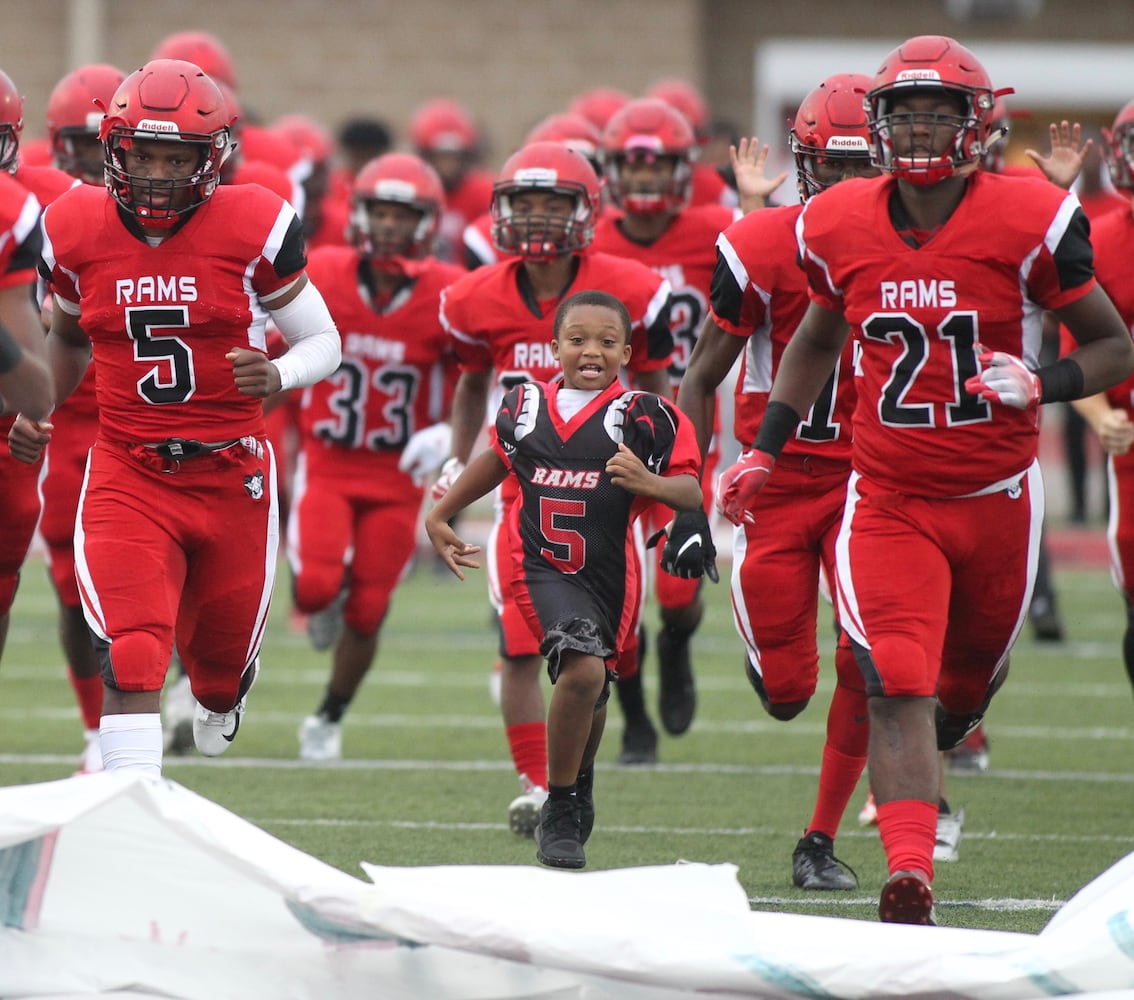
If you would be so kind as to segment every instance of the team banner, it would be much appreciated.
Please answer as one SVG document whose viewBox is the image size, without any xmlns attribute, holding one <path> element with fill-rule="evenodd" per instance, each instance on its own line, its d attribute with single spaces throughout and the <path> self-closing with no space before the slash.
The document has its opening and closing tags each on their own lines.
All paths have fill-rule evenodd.
<svg viewBox="0 0 1134 1000">
<path fill-rule="evenodd" d="M 370 882 L 329 867 L 176 783 L 103 773 L 34 785 L 0 788 L 0 997 L 63 999 L 96 995 L 214 1000 L 227 997 L 358 1000 L 487 1000 L 513 998 L 601 1000 L 678 1000 L 703 996 L 844 999 L 898 997 L 1000 1000 L 1069 996 L 1106 1000 L 1134 1000 L 1134 854 L 1129 855 L 1071 899 L 1038 935 L 938 927 L 912 927 L 826 917 L 752 912 L 733 865 L 692 863 L 576 874 L 525 866 L 446 866 L 410 868 L 361 864 Z"/>
</svg>

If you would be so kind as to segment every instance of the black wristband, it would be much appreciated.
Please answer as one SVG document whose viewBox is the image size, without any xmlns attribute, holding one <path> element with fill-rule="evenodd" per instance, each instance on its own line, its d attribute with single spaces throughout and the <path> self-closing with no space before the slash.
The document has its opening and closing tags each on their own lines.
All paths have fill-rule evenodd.
<svg viewBox="0 0 1134 1000">
<path fill-rule="evenodd" d="M 8 373 L 18 365 L 22 357 L 23 352 L 20 344 L 0 325 L 0 374 Z"/>
<path fill-rule="evenodd" d="M 801 421 L 801 417 L 787 404 L 777 401 L 768 402 L 765 414 L 753 443 L 754 448 L 778 458 L 781 451 Z"/>
<path fill-rule="evenodd" d="M 1084 382 L 1083 371 L 1077 362 L 1070 358 L 1063 358 L 1053 364 L 1042 367 L 1034 372 L 1041 386 L 1041 403 L 1062 402 L 1078 399 L 1083 396 Z"/>
</svg>

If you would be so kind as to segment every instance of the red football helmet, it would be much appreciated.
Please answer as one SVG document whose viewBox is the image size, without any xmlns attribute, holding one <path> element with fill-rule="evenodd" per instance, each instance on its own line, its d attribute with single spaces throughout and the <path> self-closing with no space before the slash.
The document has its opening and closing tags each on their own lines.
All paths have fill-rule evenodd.
<svg viewBox="0 0 1134 1000">
<path fill-rule="evenodd" d="M 615 112 L 621 108 L 631 100 L 631 95 L 617 88 L 597 87 L 583 92 L 575 96 L 570 102 L 568 110 L 583 117 L 592 122 L 601 132 Z"/>
<path fill-rule="evenodd" d="M 1110 130 L 1102 130 L 1106 141 L 1105 152 L 1107 164 L 1115 187 L 1127 191 L 1134 191 L 1134 101 L 1130 101 L 1118 113 Z"/>
<path fill-rule="evenodd" d="M 676 78 L 660 80 L 647 90 L 646 96 L 662 100 L 681 113 L 689 122 L 699 143 L 707 140 L 710 131 L 711 117 L 708 104 L 699 90 L 687 80 Z"/>
<path fill-rule="evenodd" d="M 459 103 L 447 98 L 438 98 L 425 103 L 412 116 L 409 127 L 410 141 L 418 154 L 453 152 L 474 154 L 479 150 L 481 136 L 472 115 Z"/>
<path fill-rule="evenodd" d="M 153 60 L 126 77 L 108 104 L 99 132 L 105 151 L 106 183 L 111 194 L 120 205 L 150 226 L 172 226 L 179 218 L 208 200 L 218 182 L 220 168 L 232 151 L 230 128 L 233 118 L 220 88 L 197 66 L 182 60 Z M 139 140 L 189 143 L 197 149 L 198 165 L 190 176 L 179 179 L 164 179 L 131 174 L 127 168 L 124 153 Z M 190 190 L 189 202 L 183 206 L 174 206 L 173 192 Z"/>
<path fill-rule="evenodd" d="M 833 184 L 818 177 L 818 168 L 829 161 L 859 160 L 868 165 L 870 161 L 870 130 L 866 115 L 864 100 L 873 78 L 860 74 L 836 74 L 826 79 L 805 97 L 790 128 L 789 141 L 796 162 L 797 184 L 801 202 Z"/>
<path fill-rule="evenodd" d="M 874 78 L 866 98 L 876 165 L 899 178 L 914 184 L 929 185 L 954 175 L 967 174 L 978 167 L 982 159 L 988 122 L 997 96 L 1012 93 L 1011 89 L 993 91 L 987 72 L 971 52 L 952 38 L 938 35 L 924 35 L 909 39 L 888 54 Z M 893 115 L 891 108 L 899 94 L 915 91 L 943 90 L 958 98 L 963 108 L 958 115 L 938 115 L 935 125 L 952 127 L 955 134 L 948 151 L 938 155 L 898 156 L 893 151 L 892 130 L 896 124 L 910 125 L 913 115 Z"/>
<path fill-rule="evenodd" d="M 7 74 L 0 70 L 0 169 L 12 172 L 16 171 L 20 136 L 23 126 L 23 98 L 19 93 L 14 83 Z"/>
<path fill-rule="evenodd" d="M 282 116 L 273 123 L 272 130 L 286 138 L 305 156 L 313 163 L 320 164 L 329 162 L 334 152 L 334 144 L 330 133 L 317 121 L 305 115 L 296 113 Z"/>
<path fill-rule="evenodd" d="M 109 64 L 91 64 L 74 69 L 57 83 L 49 98 L 46 111 L 46 126 L 56 167 L 88 183 L 97 184 L 103 181 L 102 151 L 98 148 L 97 162 L 90 157 L 91 150 L 82 147 L 84 137 L 88 144 L 98 141 L 103 112 L 125 77 L 123 71 Z"/>
<path fill-rule="evenodd" d="M 377 264 L 402 258 L 422 258 L 431 251 L 445 206 L 445 197 L 442 182 L 436 171 L 421 158 L 413 154 L 394 152 L 373 159 L 360 170 L 352 185 L 350 222 L 348 228 L 348 238 L 359 252 Z M 392 202 L 406 205 L 420 213 L 421 218 L 408 245 L 391 246 L 382 235 L 373 233 L 367 209 L 372 202 Z"/>
<path fill-rule="evenodd" d="M 151 60 L 162 59 L 172 59 L 192 62 L 217 82 L 222 83 L 235 90 L 237 86 L 233 62 L 228 50 L 216 36 L 204 31 L 183 31 L 166 36 L 157 46 L 151 56 Z"/>
<path fill-rule="evenodd" d="M 506 161 L 494 185 L 491 209 L 493 244 L 502 252 L 518 255 L 530 260 L 547 262 L 561 256 L 583 250 L 592 242 L 595 222 L 600 208 L 601 181 L 585 157 L 561 143 L 538 142 L 523 147 Z M 513 212 L 513 201 L 516 196 L 528 191 L 550 191 L 573 199 L 575 208 L 566 220 L 546 215 Z"/>
<path fill-rule="evenodd" d="M 590 120 L 579 114 L 570 111 L 551 114 L 536 124 L 526 137 L 523 145 L 545 141 L 560 142 L 585 156 L 598 173 L 600 169 L 599 158 L 602 137 L 601 132 Z"/>
<path fill-rule="evenodd" d="M 656 98 L 642 98 L 631 101 L 612 116 L 603 133 L 603 157 L 605 174 L 615 204 L 634 214 L 676 213 L 688 206 L 692 193 L 692 158 L 696 140 L 691 125 L 681 113 L 663 100 Z M 630 189 L 621 174 L 627 161 L 644 160 L 652 163 L 663 157 L 673 158 L 674 164 L 671 181 L 663 189 Z"/>
</svg>

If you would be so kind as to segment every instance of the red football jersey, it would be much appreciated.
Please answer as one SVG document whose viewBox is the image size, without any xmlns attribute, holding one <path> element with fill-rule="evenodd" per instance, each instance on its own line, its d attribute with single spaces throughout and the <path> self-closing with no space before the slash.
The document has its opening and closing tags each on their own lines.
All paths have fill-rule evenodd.
<svg viewBox="0 0 1134 1000">
<path fill-rule="evenodd" d="M 293 282 L 306 265 L 301 225 L 291 206 L 260 185 L 223 185 L 174 233 L 154 248 L 128 226 L 106 190 L 83 184 L 65 193 L 46 210 L 43 219 L 43 265 L 60 300 L 81 311 L 81 325 L 92 341 L 101 431 L 123 442 L 153 443 L 175 435 L 211 442 L 265 433 L 261 400 L 238 392 L 226 353 L 237 345 L 264 352 L 267 311 L 259 301 Z"/>
<path fill-rule="evenodd" d="M 400 451 L 413 433 L 444 418 L 448 399 L 447 389 L 456 379 L 457 371 L 447 335 L 438 318 L 438 302 L 442 289 L 465 273 L 462 268 L 430 258 L 413 264 L 413 279 L 380 314 L 369 302 L 360 280 L 361 258 L 353 248 L 328 246 L 312 251 L 308 266 L 309 277 L 321 291 L 342 338 L 342 365 L 330 376 L 303 391 L 301 425 L 305 438 L 316 438 L 345 448 Z"/>
<path fill-rule="evenodd" d="M 42 206 L 35 195 L 7 174 L 0 172 L 0 289 L 35 281 L 36 255 L 39 240 L 27 241 L 35 235 Z"/>
<path fill-rule="evenodd" d="M 551 354 L 552 326 L 558 302 L 540 303 L 523 294 L 518 280 L 523 260 L 511 259 L 466 274 L 442 293 L 441 321 L 450 335 L 463 371 L 495 371 L 505 389 L 524 381 L 549 381 L 559 375 L 560 364 Z M 606 254 L 590 252 L 577 256 L 578 269 L 563 298 L 576 290 L 595 289 L 615 294 L 627 307 L 632 321 L 630 372 L 648 371 L 666 367 L 672 353 L 672 339 L 668 327 L 669 282 L 642 264 Z"/>
<path fill-rule="evenodd" d="M 807 278 L 798 264 L 795 228 L 802 204 L 753 211 L 725 231 L 717 241 L 718 260 L 710 299 L 710 315 L 715 323 L 728 333 L 747 339 L 735 388 L 734 435 L 743 448 L 751 447 L 766 409 L 770 392 L 783 352 L 808 307 Z M 850 461 L 851 423 L 855 402 L 853 371 L 854 344 L 849 341 L 833 377 L 785 447 L 784 454 L 819 454 L 837 460 Z"/>
<path fill-rule="evenodd" d="M 45 207 L 66 191 L 80 184 L 78 179 L 57 168 L 49 166 L 32 166 L 20 164 L 14 175 L 15 179 L 26 189 L 35 195 L 41 206 Z"/>
<path fill-rule="evenodd" d="M 1128 328 L 1134 335 L 1134 276 L 1130 268 L 1130 251 L 1134 244 L 1134 219 L 1129 201 L 1124 211 L 1110 212 L 1092 223 L 1091 241 L 1094 248 L 1096 276 L 1099 283 L 1107 293 Z M 1134 418 L 1134 374 L 1106 391 L 1107 398 L 1112 406 L 1124 409 Z M 1061 327 L 1061 354 L 1066 354 L 1075 348 L 1076 342 L 1066 327 Z"/>
<path fill-rule="evenodd" d="M 674 342 L 674 351 L 670 366 L 670 374 L 675 390 L 687 368 L 689 359 L 707 312 L 710 288 L 716 256 L 714 247 L 718 235 L 741 216 L 739 211 L 719 205 L 702 205 L 688 208 L 677 214 L 662 235 L 647 245 L 627 237 L 620 226 L 621 213 L 608 211 L 598 220 L 591 249 L 639 261 L 655 270 L 669 281 L 672 289 L 670 327 Z"/>
<path fill-rule="evenodd" d="M 1057 309 L 1081 298 L 1095 286 L 1087 221 L 1075 197 L 1043 180 L 1006 177 L 979 172 L 969 178 L 964 196 L 947 223 L 917 250 L 902 241 L 889 214 L 897 181 L 885 178 L 846 180 L 807 202 L 797 224 L 800 253 L 807 270 L 811 297 L 827 308 L 844 314 L 860 344 L 858 398 L 853 429 L 854 468 L 884 488 L 921 496 L 963 496 L 1021 474 L 1036 458 L 1038 414 L 991 403 L 964 391 L 965 380 L 978 373 L 976 343 L 1021 357 L 1028 367 L 1037 368 L 1044 309 Z"/>
</svg>

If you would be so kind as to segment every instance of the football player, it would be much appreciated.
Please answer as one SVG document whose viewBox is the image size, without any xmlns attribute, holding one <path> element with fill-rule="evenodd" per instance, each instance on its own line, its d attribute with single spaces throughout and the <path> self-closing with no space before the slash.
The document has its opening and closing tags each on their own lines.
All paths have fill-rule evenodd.
<svg viewBox="0 0 1134 1000">
<path fill-rule="evenodd" d="M 38 530 L 43 539 L 50 576 L 60 604 L 59 634 L 86 733 L 86 747 L 80 769 L 88 772 L 102 769 L 98 733 L 101 718 L 103 690 L 100 667 L 83 614 L 75 572 L 74 528 L 87 457 L 97 432 L 98 420 L 94 386 L 95 369 L 92 363 L 76 389 L 52 414 L 53 433 L 40 478 L 42 507 Z M 47 134 L 53 151 L 53 166 L 83 183 L 104 186 L 104 158 L 99 132 L 103 111 L 126 75 L 118 68 L 104 63 L 82 66 L 65 75 L 56 85 L 49 98 L 46 111 Z M 50 325 L 51 296 L 43 302 L 46 323 Z"/>
<path fill-rule="evenodd" d="M 489 395 L 494 388 L 505 391 L 521 382 L 555 379 L 560 367 L 549 346 L 555 309 L 563 298 L 580 289 L 608 290 L 626 304 L 633 322 L 633 352 L 627 369 L 639 387 L 666 395 L 669 390 L 667 370 L 673 343 L 669 329 L 670 287 L 665 279 L 640 263 L 589 250 L 600 197 L 600 180 L 585 157 L 559 142 L 538 142 L 524 147 L 507 160 L 494 187 L 492 202 L 494 245 L 507 256 L 499 263 L 471 271 L 443 292 L 441 319 L 450 334 L 462 368 L 452 408 L 452 454 L 433 490 L 438 500 L 467 463 L 484 422 Z M 539 643 L 526 624 L 512 587 L 507 554 L 513 527 L 504 517 L 516 495 L 515 486 L 504 485 L 497 506 L 487 576 L 501 628 L 501 710 L 522 793 L 509 807 L 510 826 L 518 835 L 531 836 L 547 789 L 546 728 L 540 670 Z M 632 676 L 637 668 L 637 642 L 622 649 L 619 678 Z M 631 593 L 640 593 L 640 580 L 630 582 Z"/>
<path fill-rule="evenodd" d="M 276 564 L 278 513 L 272 448 L 265 440 L 262 399 L 281 390 L 311 384 L 333 371 L 340 359 L 339 337 L 319 292 L 307 278 L 300 220 L 286 202 L 259 185 L 218 186 L 219 169 L 230 148 L 231 116 L 218 86 L 194 64 L 159 58 L 128 75 L 112 97 L 100 128 L 106 164 L 106 191 L 82 184 L 57 199 L 44 214 L 41 273 L 55 291 L 49 347 L 58 399 L 65 399 L 81 381 L 92 352 L 99 369 L 96 387 L 100 432 L 90 456 L 76 527 L 78 588 L 101 661 L 105 689 L 99 741 L 104 767 L 160 776 L 163 761 L 159 698 L 175 639 L 198 705 L 193 726 L 196 745 L 206 755 L 222 754 L 235 738 L 256 673 Z M 20 415 L 9 433 L 13 456 L 36 462 L 52 437 L 52 423 Z M 266 357 L 264 327 L 269 315 L 292 346 L 280 360 Z"/>
<path fill-rule="evenodd" d="M 7 446 L 0 448 L 0 521 L 5 526 L 0 541 L 0 621 L 5 632 L 21 569 L 31 546 L 41 509 L 38 481 L 42 463 L 31 465 L 13 460 Z M 33 195 L 33 202 L 19 201 L 22 212 L 32 203 L 40 210 L 79 181 L 50 165 L 27 165 L 20 162 L 20 142 L 24 124 L 23 116 L 24 100 L 12 79 L 0 69 L 0 171 L 17 181 L 21 189 Z M 10 405 L 6 416 L 0 417 L 0 437 L 6 438 L 15 418 L 16 407 Z M 18 236 L 21 243 L 29 234 L 20 229 L 14 231 L 9 218 L 5 233 Z M 83 760 L 95 762 L 98 753 L 84 751 Z M 19 263 L 24 259 L 18 256 L 4 258 Z M 80 662 L 77 666 L 81 676 L 84 667 Z M 4 246 L 6 254 L 16 248 Z M 36 343 L 42 347 L 42 336 Z"/>
<path fill-rule="evenodd" d="M 376 656 L 380 629 L 395 589 L 414 552 L 417 525 L 426 484 L 450 452 L 450 429 L 445 420 L 457 374 L 455 359 L 438 318 L 440 292 L 465 270 L 428 256 L 444 210 L 444 192 L 437 172 L 414 154 L 390 153 L 371 162 L 355 178 L 348 247 L 322 247 L 311 252 L 307 273 L 318 286 L 344 339 L 339 370 L 303 392 L 300 413 L 301 447 L 287 541 L 295 604 L 313 626 L 329 613 L 337 619 L 328 630 L 310 632 L 324 648 L 333 645 L 331 678 L 316 712 L 304 720 L 299 731 L 299 756 L 310 761 L 341 757 L 341 720 Z"/>
<path fill-rule="evenodd" d="M 805 204 L 796 228 L 811 304 L 783 354 L 753 446 L 721 476 L 717 503 L 736 525 L 756 520 L 755 504 L 781 452 L 813 409 L 841 358 L 851 329 L 859 348 L 850 477 L 836 552 L 836 591 L 840 617 L 866 682 L 870 723 L 868 764 L 890 876 L 880 894 L 879 913 L 883 922 L 934 923 L 932 880 L 940 775 L 938 752 L 959 744 L 979 721 L 1006 676 L 1009 654 L 1029 605 L 1044 501 L 1037 454 L 1037 406 L 1094 394 L 1123 380 L 1134 368 L 1134 346 L 1125 325 L 1094 276 L 1088 224 L 1075 198 L 1045 180 L 1001 177 L 980 169 L 984 128 L 996 96 L 982 65 L 970 51 L 946 36 L 917 36 L 888 53 L 867 92 L 873 161 L 885 176 L 844 182 Z M 1054 310 L 1078 341 L 1075 350 L 1052 365 L 1038 365 L 1043 309 Z"/>
<path fill-rule="evenodd" d="M 446 208 L 440 224 L 436 249 L 438 258 L 457 263 L 461 261 L 462 236 L 467 225 L 487 210 L 492 198 L 493 174 L 478 166 L 484 149 L 480 130 L 471 113 L 459 102 L 446 98 L 438 98 L 425 103 L 413 113 L 408 128 L 408 137 L 413 150 L 436 170 L 443 183 L 446 199 Z"/>
<path fill-rule="evenodd" d="M 691 207 L 695 133 L 682 113 L 658 98 L 641 98 L 630 101 L 611 117 L 602 135 L 603 166 L 613 208 L 596 225 L 593 249 L 640 261 L 667 278 L 672 288 L 671 329 L 675 347 L 669 370 L 671 399 L 675 397 L 707 309 L 717 236 L 741 215 L 739 210 L 719 204 Z M 654 576 L 661 621 L 655 645 L 658 659 L 659 715 L 666 732 L 680 735 L 690 727 L 695 709 L 695 687 L 689 644 L 703 614 L 699 580 L 683 579 L 660 573 Z M 656 760 L 657 735 L 644 707 L 641 671 L 617 686 L 617 694 L 626 719 L 623 747 L 624 763 L 651 763 Z M 662 527 L 672 515 L 661 506 L 648 513 L 648 532 Z M 711 482 L 717 457 L 714 448 L 706 458 L 705 482 Z"/>
<path fill-rule="evenodd" d="M 464 543 L 448 524 L 457 513 L 510 478 L 519 492 L 510 510 L 513 588 L 554 684 L 547 724 L 548 786 L 535 833 L 538 861 L 553 868 L 584 868 L 584 845 L 594 824 L 594 762 L 605 724 L 605 707 L 620 648 L 634 626 L 636 607 L 630 527 L 648 498 L 680 512 L 700 512 L 699 457 L 691 428 L 667 400 L 645 393 L 627 391 L 619 379 L 631 355 L 632 319 L 624 304 L 610 293 L 590 289 L 568 296 L 555 313 L 551 355 L 562 364 L 562 377 L 548 384 L 522 381 L 506 394 L 492 428 L 492 447 L 479 454 L 426 519 L 428 534 L 449 568 L 462 580 L 461 567 L 480 567 L 472 558 L 481 548 Z M 713 564 L 698 553 L 690 569 L 699 575 Z"/>
<path fill-rule="evenodd" d="M 795 227 L 805 202 L 849 177 L 878 175 L 869 155 L 869 134 L 863 102 L 872 79 L 858 74 L 837 74 L 826 79 L 803 99 L 790 130 L 800 204 L 753 212 L 720 234 L 708 314 L 679 391 L 678 403 L 693 419 L 702 449 L 708 449 L 713 436 L 716 392 L 739 356 L 741 364 L 735 390 L 733 434 L 743 449 L 749 446 L 760 422 L 779 360 L 806 309 L 806 276 L 796 264 Z M 801 714 L 816 691 L 819 661 L 816 637 L 819 575 L 834 580 L 834 547 L 850 472 L 850 419 L 855 399 L 851 348 L 848 344 L 818 404 L 784 450 L 775 474 L 753 508 L 753 522 L 743 522 L 734 533 L 732 603 L 738 632 L 746 648 L 743 667 L 764 708 L 774 718 L 787 721 Z M 864 685 L 845 634 L 841 633 L 835 655 L 836 687 L 829 709 L 815 811 L 793 854 L 793 882 L 810 890 L 849 890 L 857 885 L 854 875 L 834 857 L 834 840 L 844 811 L 865 765 L 868 731 Z"/>
<path fill-rule="evenodd" d="M 1130 682 L 1134 686 L 1134 450 L 1134 377 L 1116 386 L 1072 404 L 1095 432 L 1107 456 L 1108 493 L 1110 500 L 1107 534 L 1110 545 L 1112 578 L 1123 600 L 1127 622 L 1123 640 L 1123 660 Z M 1092 223 L 1091 236 L 1099 284 L 1108 292 L 1127 326 L 1134 324 L 1134 284 L 1129 271 L 1129 252 L 1134 243 L 1134 100 L 1119 111 L 1110 130 L 1105 132 L 1105 155 L 1115 189 L 1128 198 L 1125 210 L 1108 212 Z M 1065 329 L 1063 333 L 1063 351 L 1074 350 L 1074 342 Z"/>
</svg>

